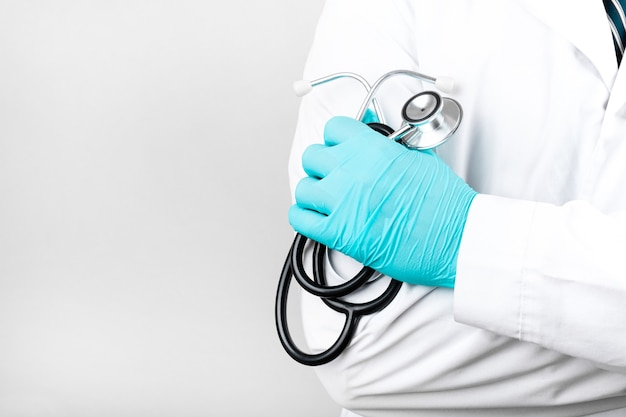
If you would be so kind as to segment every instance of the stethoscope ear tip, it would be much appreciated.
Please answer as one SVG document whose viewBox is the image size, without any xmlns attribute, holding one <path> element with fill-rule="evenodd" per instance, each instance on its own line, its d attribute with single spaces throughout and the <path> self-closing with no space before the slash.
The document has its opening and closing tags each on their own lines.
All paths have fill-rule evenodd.
<svg viewBox="0 0 626 417">
<path fill-rule="evenodd" d="M 298 80 L 293 83 L 293 88 L 294 92 L 297 97 L 301 97 L 307 94 L 311 91 L 313 87 L 311 82 L 307 80 Z"/>
<path fill-rule="evenodd" d="M 451 93 L 454 89 L 454 79 L 451 77 L 444 76 L 440 77 L 436 77 L 435 84 L 436 88 L 445 93 Z"/>
</svg>

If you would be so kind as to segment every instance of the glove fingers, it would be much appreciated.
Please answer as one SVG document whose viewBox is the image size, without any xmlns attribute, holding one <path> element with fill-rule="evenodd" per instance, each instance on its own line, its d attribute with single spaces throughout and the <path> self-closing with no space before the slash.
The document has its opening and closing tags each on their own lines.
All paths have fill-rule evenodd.
<svg viewBox="0 0 626 417">
<path fill-rule="evenodd" d="M 308 238 L 319 242 L 325 244 L 322 238 L 322 233 L 327 216 L 324 215 L 312 210 L 304 209 L 296 205 L 290 207 L 288 215 L 289 221 L 294 230 Z"/>
<path fill-rule="evenodd" d="M 302 156 L 302 165 L 305 172 L 311 177 L 320 178 L 320 179 L 326 177 L 336 165 L 336 159 L 332 154 L 332 148 L 319 144 L 314 144 L 307 147 Z"/>
<path fill-rule="evenodd" d="M 295 191 L 295 198 L 298 207 L 308 210 L 313 210 L 324 215 L 328 215 L 333 211 L 335 204 L 332 197 L 321 185 L 319 179 L 308 177 L 304 177 L 298 184 Z"/>
<path fill-rule="evenodd" d="M 324 137 L 325 145 L 315 144 L 308 147 L 304 152 L 302 156 L 302 165 L 304 170 L 309 176 L 317 178 L 324 178 L 339 165 L 353 156 L 355 151 L 364 147 L 365 145 L 364 141 L 372 141 L 376 142 L 380 145 L 392 145 L 392 142 L 387 143 L 386 139 L 366 125 L 354 119 L 347 117 L 334 117 L 328 121 L 325 126 Z M 358 140 L 350 144 L 346 143 L 354 139 Z"/>
</svg>

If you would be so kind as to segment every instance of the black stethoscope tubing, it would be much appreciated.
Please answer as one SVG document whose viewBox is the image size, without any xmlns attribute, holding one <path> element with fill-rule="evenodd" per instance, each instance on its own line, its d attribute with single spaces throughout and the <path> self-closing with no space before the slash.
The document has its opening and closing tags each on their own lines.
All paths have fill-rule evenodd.
<svg viewBox="0 0 626 417">
<path fill-rule="evenodd" d="M 403 283 L 392 279 L 386 290 L 380 295 L 374 299 L 363 303 L 353 303 L 334 297 L 320 296 L 326 305 L 335 311 L 342 313 L 346 316 L 343 328 L 339 336 L 333 345 L 323 352 L 315 354 L 307 353 L 298 348 L 290 334 L 287 319 L 287 305 L 289 288 L 292 277 L 297 276 L 293 266 L 295 258 L 299 258 L 299 264 L 302 260 L 302 252 L 307 240 L 304 236 L 297 234 L 295 238 L 282 270 L 276 295 L 275 312 L 276 326 L 280 341 L 284 349 L 293 359 L 302 364 L 312 366 L 322 365 L 335 359 L 347 348 L 362 316 L 372 314 L 383 310 L 395 297 Z M 314 259 L 313 268 L 314 281 L 307 279 L 308 283 L 315 283 L 314 287 L 317 291 L 327 284 L 324 275 L 324 267 L 326 247 L 314 241 L 313 255 Z M 357 289 L 367 284 L 368 279 L 363 279 L 364 274 L 368 277 L 376 273 L 372 268 L 365 267 L 343 286 L 327 287 L 331 291 L 337 292 L 338 287 L 351 288 L 357 280 L 360 284 Z"/>
<path fill-rule="evenodd" d="M 293 245 L 294 249 L 290 253 L 294 276 L 303 289 L 310 293 L 319 297 L 328 298 L 344 297 L 364 285 L 375 273 L 374 269 L 364 267 L 351 279 L 342 284 L 335 286 L 327 286 L 324 276 L 324 262 L 325 256 L 319 252 L 325 248 L 320 243 L 314 242 L 313 268 L 314 280 L 310 278 L 305 269 L 303 262 L 305 245 L 308 239 L 302 235 L 296 234 Z"/>
</svg>

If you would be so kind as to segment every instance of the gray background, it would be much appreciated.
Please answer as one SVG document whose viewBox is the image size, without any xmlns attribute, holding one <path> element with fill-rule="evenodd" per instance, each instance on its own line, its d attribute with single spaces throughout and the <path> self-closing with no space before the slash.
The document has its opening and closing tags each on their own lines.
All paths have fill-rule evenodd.
<svg viewBox="0 0 626 417">
<path fill-rule="evenodd" d="M 330 416 L 339 414 L 310 369 L 296 364 L 282 351 L 274 331 L 273 306 L 277 278 L 292 236 L 285 214 L 290 203 L 286 167 L 299 101 L 291 93 L 291 82 L 300 76 L 323 1 L 98 0 L 0 1 L 0 416 Z"/>
</svg>

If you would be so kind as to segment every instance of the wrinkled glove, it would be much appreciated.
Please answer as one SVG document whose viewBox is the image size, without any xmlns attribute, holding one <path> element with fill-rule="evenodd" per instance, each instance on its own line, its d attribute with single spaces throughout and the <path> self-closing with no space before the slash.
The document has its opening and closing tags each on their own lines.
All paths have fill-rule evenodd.
<svg viewBox="0 0 626 417">
<path fill-rule="evenodd" d="M 324 134 L 325 145 L 312 145 L 306 149 L 302 157 L 303 167 L 308 176 L 300 181 L 295 192 L 296 204 L 289 209 L 289 221 L 295 230 L 305 236 L 353 258 L 359 262 L 391 277 L 408 283 L 432 286 L 454 287 L 458 252 L 464 227 L 470 206 L 476 193 L 445 164 L 435 153 L 410 150 L 374 131 L 362 123 L 348 117 L 335 117 L 327 123 Z"/>
</svg>

